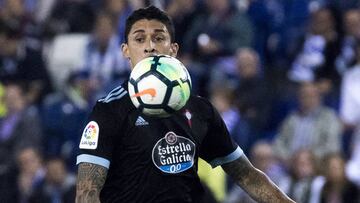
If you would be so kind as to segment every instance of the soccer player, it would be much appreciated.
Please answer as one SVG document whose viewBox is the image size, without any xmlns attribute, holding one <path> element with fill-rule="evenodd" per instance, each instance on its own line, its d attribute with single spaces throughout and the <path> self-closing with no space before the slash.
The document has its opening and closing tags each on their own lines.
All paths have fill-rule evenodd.
<svg viewBox="0 0 360 203">
<path fill-rule="evenodd" d="M 133 106 L 127 91 L 127 82 L 112 91 L 104 98 L 99 100 L 93 109 L 80 141 L 79 147 L 81 152 L 77 158 L 78 169 L 76 202 L 167 202 L 200 202 L 204 191 L 197 174 L 197 161 L 199 156 L 215 167 L 221 165 L 224 169 L 251 197 L 260 202 L 292 202 L 267 176 L 252 165 L 237 144 L 232 141 L 223 121 L 216 110 L 206 99 L 196 96 L 191 96 L 185 107 L 181 110 L 166 118 L 155 118 L 143 114 Z M 125 41 L 122 45 L 123 54 L 130 60 L 131 67 L 144 58 L 152 55 L 163 54 L 176 56 L 179 46 L 174 41 L 174 30 L 172 22 L 167 15 L 156 7 L 151 6 L 134 11 L 126 20 Z"/>
</svg>

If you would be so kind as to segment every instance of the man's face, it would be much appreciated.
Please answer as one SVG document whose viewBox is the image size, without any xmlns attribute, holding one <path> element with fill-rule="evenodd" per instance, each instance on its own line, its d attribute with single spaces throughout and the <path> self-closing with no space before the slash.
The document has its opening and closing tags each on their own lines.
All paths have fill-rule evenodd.
<svg viewBox="0 0 360 203">
<path fill-rule="evenodd" d="M 143 19 L 134 23 L 131 28 L 128 37 L 128 42 L 123 44 L 122 45 L 122 50 L 125 57 L 130 59 L 132 69 L 140 60 L 153 55 L 164 54 L 172 56 L 176 56 L 178 49 L 178 43 L 171 43 L 170 34 L 168 30 L 164 24 L 156 20 L 151 20 Z"/>
<path fill-rule="evenodd" d="M 347 34 L 352 35 L 358 38 L 360 37 L 360 13 L 357 9 L 355 10 L 350 10 L 346 13 L 344 18 L 345 32 L 347 32 Z"/>
<path fill-rule="evenodd" d="M 307 83 L 309 84 L 304 84 L 300 87 L 299 94 L 299 102 L 301 110 L 305 112 L 304 113 L 314 110 L 316 108 L 321 105 L 321 96 L 317 86 L 314 84 Z"/>
<path fill-rule="evenodd" d="M 332 15 L 330 11 L 325 9 L 321 10 L 320 10 L 314 13 L 312 17 L 312 25 L 311 23 L 313 33 L 316 34 L 323 35 L 335 29 L 335 23 Z"/>
<path fill-rule="evenodd" d="M 239 76 L 242 78 L 253 78 L 257 76 L 258 72 L 258 60 L 256 56 L 253 52 L 246 50 L 241 50 L 237 55 L 237 60 Z"/>
<path fill-rule="evenodd" d="M 112 36 L 114 32 L 112 25 L 111 20 L 109 17 L 104 15 L 105 16 L 100 16 L 97 20 L 95 26 L 95 35 L 101 47 L 105 47 L 108 45 L 109 41 Z"/>
</svg>

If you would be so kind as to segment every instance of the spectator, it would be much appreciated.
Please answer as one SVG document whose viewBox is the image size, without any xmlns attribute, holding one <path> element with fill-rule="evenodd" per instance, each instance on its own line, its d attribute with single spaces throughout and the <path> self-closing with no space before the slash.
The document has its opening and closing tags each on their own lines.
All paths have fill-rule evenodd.
<svg viewBox="0 0 360 203">
<path fill-rule="evenodd" d="M 45 101 L 42 111 L 42 119 L 45 137 L 45 156 L 62 156 L 69 170 L 75 171 L 75 166 L 74 164 L 77 152 L 75 147 L 78 142 L 78 135 L 82 133 L 82 127 L 90 110 L 90 108 L 95 101 L 94 96 L 95 88 L 94 81 L 89 77 L 89 73 L 85 72 L 73 72 L 69 77 L 65 86 L 62 91 L 48 96 Z"/>
<path fill-rule="evenodd" d="M 279 182 L 284 176 L 286 172 L 285 172 L 276 158 L 272 146 L 269 141 L 262 140 L 258 140 L 253 146 L 250 152 L 250 156 L 253 164 L 260 170 L 267 174 L 275 183 L 279 183 Z"/>
<path fill-rule="evenodd" d="M 52 9 L 48 18 L 44 21 L 43 35 L 44 39 L 52 39 L 56 35 L 66 33 L 86 33 L 90 32 L 94 24 L 95 15 L 95 11 L 92 7 L 90 1 L 84 0 L 60 0 L 55 3 Z"/>
<path fill-rule="evenodd" d="M 230 135 L 239 146 L 243 149 L 244 153 L 248 154 L 248 150 L 249 150 L 253 140 L 254 139 L 250 133 L 248 124 L 241 116 L 239 112 L 234 104 L 234 90 L 224 84 L 222 87 L 215 88 L 213 89 L 210 97 L 212 103 L 218 111 L 223 119 L 229 131 Z M 208 164 L 202 160 L 203 161 L 199 161 L 199 175 L 202 181 L 208 184 L 210 188 L 214 193 L 218 200 L 221 202 L 224 200 L 227 181 L 225 175 L 224 171 L 221 169 L 212 170 Z M 231 181 L 231 186 L 235 185 Z"/>
<path fill-rule="evenodd" d="M 30 44 L 26 43 L 18 27 L 15 27 L 0 21 L 0 81 L 22 80 L 26 82 L 26 86 L 28 87 L 28 91 L 24 92 L 30 104 L 40 104 L 45 95 L 52 91 L 50 79 L 43 60 L 41 51 Z"/>
<path fill-rule="evenodd" d="M 26 4 L 25 1 L 21 0 L 4 0 L 4 5 L 0 7 L 0 19 L 10 26 L 13 27 L 17 27 L 22 36 L 32 38 L 34 39 L 39 37 L 40 35 L 39 28 L 35 23 L 32 13 L 26 8 Z"/>
<path fill-rule="evenodd" d="M 340 77 L 335 68 L 335 59 L 340 50 L 340 34 L 338 30 L 338 17 L 335 9 L 324 7 L 317 10 L 312 13 L 309 25 L 309 30 L 304 35 L 304 39 L 301 52 L 297 54 L 295 59 L 289 72 L 289 78 L 293 81 L 298 82 L 313 81 L 317 80 L 323 84 L 324 92 L 329 92 L 335 87 L 339 87 Z"/>
<path fill-rule="evenodd" d="M 230 87 L 226 87 L 224 84 L 220 89 L 220 87 L 213 89 L 211 96 L 211 101 L 215 107 L 219 112 L 225 123 L 228 129 L 231 136 L 235 141 L 243 150 L 246 155 L 249 151 L 256 138 L 255 136 L 251 134 L 250 129 L 248 122 L 244 119 L 234 104 L 234 91 Z"/>
<path fill-rule="evenodd" d="M 89 41 L 86 51 L 85 56 L 85 65 L 84 69 L 90 73 L 90 77 L 98 80 L 100 85 L 98 91 L 105 91 L 113 89 L 116 85 L 120 84 L 123 80 L 127 79 L 130 71 L 129 62 L 119 53 L 120 49 L 119 39 L 116 34 L 115 29 L 115 25 L 113 20 L 110 14 L 104 12 L 100 12 L 96 19 L 95 25 L 92 36 Z"/>
<path fill-rule="evenodd" d="M 360 200 L 359 190 L 355 184 L 349 180 L 345 175 L 345 159 L 341 155 L 336 153 L 337 154 L 330 154 L 325 157 L 324 166 L 324 173 L 326 180 L 321 191 L 320 203 L 334 202 L 349 203 L 358 203 Z"/>
<path fill-rule="evenodd" d="M 299 49 L 299 45 L 302 41 L 302 38 L 306 32 L 308 28 L 309 24 L 309 19 L 312 11 L 310 1 L 308 0 L 286 1 L 278 0 L 282 5 L 283 9 L 282 13 L 278 11 L 278 15 L 281 15 L 283 12 L 284 19 L 280 28 L 279 51 L 274 57 L 279 57 L 277 62 L 280 68 L 288 69 L 288 68 L 292 61 L 292 59 Z"/>
<path fill-rule="evenodd" d="M 49 202 L 55 202 L 70 203 L 74 202 L 75 196 L 75 176 L 67 171 L 64 160 L 60 158 L 52 158 L 47 161 L 46 166 L 46 172 L 45 179 L 40 186 L 35 189 L 29 199 L 29 203 L 44 202 L 44 203 Z"/>
<path fill-rule="evenodd" d="M 132 8 L 128 0 L 120 0 L 122 1 L 116 0 L 105 0 L 104 10 L 111 15 L 114 21 L 114 25 L 115 27 L 114 29 L 119 39 L 119 44 L 123 43 L 124 41 L 125 40 L 120 37 L 124 36 L 125 28 L 125 23 L 126 19 L 132 10 Z"/>
<path fill-rule="evenodd" d="M 260 140 L 255 143 L 251 149 L 250 155 L 250 159 L 254 166 L 268 175 L 271 180 L 278 184 L 281 179 L 285 177 L 285 173 L 277 161 L 275 155 L 274 157 L 273 150 L 271 144 L 262 140 Z M 229 193 L 224 202 L 227 203 L 254 203 L 256 202 L 239 187 L 234 186 L 229 189 Z"/>
<path fill-rule="evenodd" d="M 16 153 L 30 146 L 40 147 L 41 143 L 41 132 L 39 118 L 35 109 L 28 107 L 24 94 L 24 90 L 19 83 L 9 83 L 4 86 L 4 105 L 6 109 L 6 115 L 0 119 L 0 194 L 5 194 L 0 196 L 0 202 L 14 202 L 18 197 L 18 193 L 16 179 L 17 179 L 16 160 Z"/>
<path fill-rule="evenodd" d="M 285 161 L 289 159 L 295 152 L 301 149 L 308 149 L 313 151 L 317 158 L 321 158 L 326 154 L 330 152 L 336 152 L 340 151 L 340 144 L 341 124 L 335 112 L 330 108 L 323 106 L 320 93 L 317 87 L 314 83 L 303 83 L 299 85 L 298 94 L 298 100 L 299 104 L 298 109 L 287 116 L 283 122 L 278 135 L 275 139 L 275 143 L 274 147 L 275 153 L 278 157 Z"/>
<path fill-rule="evenodd" d="M 193 22 L 197 15 L 202 12 L 201 8 L 202 2 L 195 0 L 179 0 L 159 1 L 153 0 L 155 1 L 149 1 L 159 6 L 159 8 L 163 8 L 172 19 L 173 24 L 176 31 L 175 40 L 180 46 L 180 47 L 184 47 L 184 39 L 186 34 Z M 209 97 L 210 95 L 209 89 L 207 88 L 208 84 L 208 72 L 206 68 L 205 64 L 191 57 L 187 50 L 179 49 L 178 52 L 177 57 L 187 68 L 190 74 L 192 83 L 192 92 L 205 97 Z"/>
<path fill-rule="evenodd" d="M 346 70 L 352 66 L 353 66 L 356 61 L 356 41 L 360 40 L 360 10 L 358 9 L 351 9 L 344 12 L 343 23 L 345 35 L 342 41 L 342 44 L 341 51 L 337 57 L 336 60 L 336 68 L 338 72 L 342 75 L 343 75 Z"/>
<path fill-rule="evenodd" d="M 5 103 L 7 110 L 7 115 L 1 119 L 0 124 L 0 163 L 1 167 L 9 170 L 13 169 L 15 162 L 15 156 L 16 152 L 28 146 L 41 147 L 42 137 L 40 119 L 37 110 L 33 107 L 29 107 L 27 103 L 26 99 L 24 95 L 25 90 L 20 83 L 9 83 L 5 85 Z"/>
<path fill-rule="evenodd" d="M 45 171 L 40 153 L 36 148 L 32 147 L 27 147 L 22 149 L 18 152 L 16 157 L 18 165 L 19 171 L 17 183 L 19 192 L 18 202 L 28 202 L 30 197 L 41 185 L 45 178 Z"/>
<path fill-rule="evenodd" d="M 341 119 L 345 125 L 345 129 L 351 136 L 350 141 L 351 145 L 346 145 L 344 149 L 349 149 L 351 156 L 346 168 L 347 174 L 351 180 L 355 182 L 360 186 L 360 79 L 359 81 L 360 75 L 360 43 L 357 41 L 356 48 L 356 56 L 357 60 L 355 66 L 345 72 L 342 83 L 341 91 L 340 106 L 340 115 Z"/>
<path fill-rule="evenodd" d="M 269 99 L 268 92 L 271 91 L 266 84 L 266 78 L 262 77 L 261 68 L 261 64 L 259 56 L 257 52 L 251 48 L 239 48 L 232 58 L 219 59 L 212 70 L 210 82 L 210 88 L 221 86 L 226 84 L 235 89 L 234 104 L 239 110 L 244 119 L 248 121 L 250 125 L 251 134 L 254 136 L 258 135 L 264 129 L 269 113 Z"/>
<path fill-rule="evenodd" d="M 254 44 L 253 46 L 258 53 L 263 63 L 277 65 L 275 61 L 281 58 L 281 57 L 278 52 L 281 44 L 280 40 L 284 40 L 280 37 L 280 33 L 282 26 L 284 26 L 286 20 L 292 19 L 293 16 L 286 16 L 285 12 L 289 12 L 289 10 L 285 11 L 285 4 L 297 3 L 296 12 L 292 12 L 291 14 L 294 15 L 294 13 L 301 14 L 302 10 L 301 5 L 297 2 L 304 2 L 302 1 L 298 1 L 289 3 L 288 1 L 274 0 L 258 0 L 256 1 L 249 1 L 247 12 L 254 26 Z M 297 28 L 299 31 L 303 26 L 298 25 Z M 293 35 L 292 38 L 296 38 L 296 35 Z M 267 68 L 272 68 L 272 66 L 267 66 Z M 286 42 L 289 43 L 290 39 Z"/>
<path fill-rule="evenodd" d="M 165 10 L 173 20 L 174 26 L 177 31 L 175 38 L 175 41 L 179 43 L 180 47 L 182 47 L 184 43 L 184 38 L 187 31 L 190 27 L 195 18 L 196 14 L 200 12 L 198 8 L 197 1 L 195 0 L 171 0 L 166 6 Z M 182 50 L 179 50 L 181 55 L 186 53 L 182 53 Z"/>
<path fill-rule="evenodd" d="M 6 83 L 5 88 L 4 102 L 8 113 L 0 121 L 0 194 L 7 194 L 5 195 L 0 195 L 0 202 L 6 202 L 13 201 L 18 197 L 16 181 L 17 176 L 16 167 L 16 154 L 25 148 L 32 147 L 41 147 L 42 138 L 40 120 L 36 110 L 34 107 L 29 107 L 26 102 L 23 86 L 18 83 Z"/>
<path fill-rule="evenodd" d="M 184 42 L 184 50 L 200 61 L 208 63 L 213 61 L 214 57 L 234 54 L 237 48 L 242 47 L 248 47 L 252 45 L 252 26 L 246 14 L 240 12 L 232 5 L 230 0 L 205 0 L 205 12 L 196 16 L 191 26 L 185 35 Z"/>
<path fill-rule="evenodd" d="M 252 136 L 257 136 L 260 138 L 268 120 L 270 105 L 270 101 L 269 92 L 271 91 L 268 87 L 266 83 L 266 78 L 261 77 L 261 63 L 258 54 L 253 49 L 245 48 L 240 48 L 236 53 L 236 69 L 238 76 L 238 81 L 236 85 L 235 95 L 236 94 L 235 100 L 235 104 L 238 108 L 243 118 L 249 122 Z"/>
<path fill-rule="evenodd" d="M 312 192 L 311 194 L 312 185 L 315 179 L 318 172 L 316 164 L 317 163 L 316 158 L 312 151 L 307 149 L 301 149 L 295 152 L 293 158 L 288 162 L 289 168 L 289 176 L 285 178 L 279 182 L 279 187 L 290 197 L 295 201 L 301 203 L 308 202 L 311 198 Z"/>
</svg>

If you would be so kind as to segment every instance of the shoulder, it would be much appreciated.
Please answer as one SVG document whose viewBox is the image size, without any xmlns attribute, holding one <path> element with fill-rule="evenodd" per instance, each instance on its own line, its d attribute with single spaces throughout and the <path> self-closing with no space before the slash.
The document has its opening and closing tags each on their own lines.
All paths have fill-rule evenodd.
<svg viewBox="0 0 360 203">
<path fill-rule="evenodd" d="M 205 109 L 211 110 L 213 107 L 213 106 L 208 99 L 205 98 L 201 96 L 195 95 L 191 95 L 189 101 L 188 100 L 188 105 L 193 106 L 191 107 L 195 108 L 193 107 L 204 110 Z"/>
<path fill-rule="evenodd" d="M 337 118 L 337 114 L 335 110 L 329 107 L 325 106 L 324 106 L 320 108 L 320 115 L 334 118 Z"/>
<path fill-rule="evenodd" d="M 113 113 L 127 111 L 135 108 L 132 103 L 129 96 L 126 85 L 125 86 L 124 84 L 117 87 L 112 90 L 105 96 L 101 98 L 97 101 L 95 106 L 94 109 L 99 109 Z"/>
<path fill-rule="evenodd" d="M 209 118 L 213 116 L 215 109 L 209 100 L 203 97 L 196 95 L 191 95 L 189 100 L 185 108 L 188 108 L 194 112 L 198 112 L 198 115 L 202 115 L 202 117 Z"/>
<path fill-rule="evenodd" d="M 106 104 L 117 102 L 125 99 L 126 95 L 128 95 L 128 93 L 126 87 L 123 86 L 125 85 L 120 85 L 112 90 L 105 96 L 101 98 L 97 101 L 97 103 L 101 103 Z"/>
</svg>

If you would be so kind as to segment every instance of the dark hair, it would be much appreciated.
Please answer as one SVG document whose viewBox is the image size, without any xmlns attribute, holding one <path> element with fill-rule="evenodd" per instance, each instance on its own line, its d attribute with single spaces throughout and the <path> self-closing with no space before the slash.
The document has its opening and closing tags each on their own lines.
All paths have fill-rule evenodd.
<svg viewBox="0 0 360 203">
<path fill-rule="evenodd" d="M 170 35 L 170 39 L 172 43 L 175 41 L 175 29 L 172 21 L 168 15 L 165 12 L 154 6 L 149 6 L 145 8 L 141 8 L 137 10 L 136 10 L 127 18 L 126 23 L 124 40 L 127 44 L 128 40 L 128 35 L 134 23 L 135 23 L 140 20 L 144 19 L 151 20 L 157 20 L 164 24 L 166 27 Z"/>
<path fill-rule="evenodd" d="M 5 79 L 3 79 L 1 83 L 5 86 L 3 87 L 10 86 L 15 86 L 19 88 L 23 96 L 26 92 L 30 91 L 29 90 L 29 86 L 27 82 L 22 79 L 15 78 L 17 77 L 15 76 L 9 76 Z"/>
<path fill-rule="evenodd" d="M 114 15 L 112 15 L 108 12 L 104 10 L 102 10 L 98 12 L 96 16 L 95 21 L 97 22 L 100 20 L 98 19 L 105 18 L 109 19 L 110 22 L 112 27 L 114 27 L 116 23 L 115 24 L 115 20 L 113 16 Z"/>
</svg>

